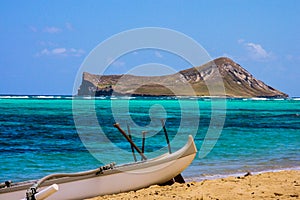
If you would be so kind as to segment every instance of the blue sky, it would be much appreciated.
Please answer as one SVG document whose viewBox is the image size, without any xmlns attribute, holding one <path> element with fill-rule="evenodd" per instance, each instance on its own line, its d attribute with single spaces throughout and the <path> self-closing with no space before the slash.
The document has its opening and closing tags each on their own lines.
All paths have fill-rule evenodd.
<svg viewBox="0 0 300 200">
<path fill-rule="evenodd" d="M 245 68 L 257 78 L 272 86 L 293 96 L 300 96 L 300 1 L 295 0 L 277 1 L 259 1 L 255 0 L 243 1 L 200 1 L 78 1 L 59 0 L 47 1 L 8 1 L 2 0 L 0 8 L 0 67 L 1 71 L 0 88 L 0 94 L 71 94 L 75 77 L 81 64 L 90 51 L 103 41 L 115 34 L 130 29 L 146 27 L 159 27 L 173 29 L 188 35 L 204 47 L 213 58 L 228 56 Z M 141 52 L 139 59 L 146 62 L 166 63 L 173 66 L 177 70 L 183 69 L 187 66 L 163 52 Z M 125 73 L 135 64 L 134 60 L 129 57 L 117 61 L 110 67 L 109 73 Z"/>
</svg>

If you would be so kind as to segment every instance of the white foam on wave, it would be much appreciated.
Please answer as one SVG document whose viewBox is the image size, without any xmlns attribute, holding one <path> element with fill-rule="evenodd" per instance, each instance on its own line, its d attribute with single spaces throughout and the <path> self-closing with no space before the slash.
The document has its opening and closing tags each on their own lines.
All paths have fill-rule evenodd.
<svg viewBox="0 0 300 200">
<path fill-rule="evenodd" d="M 93 97 L 96 99 L 101 99 L 99 100 L 106 99 L 106 97 L 102 96 L 104 97 L 100 96 L 102 97 Z"/>
<path fill-rule="evenodd" d="M 1 99 L 6 99 L 11 98 L 11 96 L 0 96 Z"/>
<path fill-rule="evenodd" d="M 28 96 L 0 96 L 0 98 L 5 99 L 27 99 L 30 97 Z"/>
<path fill-rule="evenodd" d="M 128 100 L 132 99 L 136 99 L 136 97 L 126 96 L 125 97 L 121 97 L 121 99 L 123 99 L 127 100 L 128 98 Z"/>
<path fill-rule="evenodd" d="M 256 97 L 252 98 L 250 98 L 251 100 L 264 101 L 268 100 L 268 98 Z"/>
<path fill-rule="evenodd" d="M 188 182 L 193 181 L 197 181 L 197 182 L 205 180 L 211 180 L 224 178 L 231 177 L 242 177 L 247 173 L 246 169 L 244 172 L 231 173 L 225 174 L 202 174 L 199 176 L 187 177 L 186 179 Z M 300 166 L 296 166 L 294 167 L 290 167 L 274 169 L 269 169 L 258 171 L 249 171 L 252 175 L 263 174 L 261 173 L 277 172 L 295 170 L 300 170 Z"/>
<path fill-rule="evenodd" d="M 65 96 L 61 95 L 63 96 L 57 95 L 58 96 L 54 95 L 3 95 L 1 96 L 0 94 L 0 99 L 30 99 L 28 98 L 33 99 L 71 99 L 74 97 L 70 96 Z"/>
<path fill-rule="evenodd" d="M 48 99 L 52 99 L 56 97 L 52 96 L 38 96 L 35 98 Z"/>
</svg>

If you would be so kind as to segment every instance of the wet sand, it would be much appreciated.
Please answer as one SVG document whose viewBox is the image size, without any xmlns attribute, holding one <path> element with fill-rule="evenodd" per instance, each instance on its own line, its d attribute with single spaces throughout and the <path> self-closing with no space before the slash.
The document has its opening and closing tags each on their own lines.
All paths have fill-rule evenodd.
<svg viewBox="0 0 300 200">
<path fill-rule="evenodd" d="M 264 200 L 268 199 L 273 200 L 285 200 L 289 199 L 293 200 L 300 199 L 300 171 L 295 170 L 291 171 L 270 172 L 254 175 L 247 175 L 240 177 L 230 177 L 213 180 L 206 180 L 199 182 L 192 182 L 181 184 L 176 183 L 170 186 L 162 186 L 154 185 L 147 188 L 129 192 L 92 198 L 88 200 L 101 200 L 105 199 L 124 200 L 136 199 L 163 200 L 173 199 L 208 200 L 244 200 L 253 199 Z"/>
</svg>

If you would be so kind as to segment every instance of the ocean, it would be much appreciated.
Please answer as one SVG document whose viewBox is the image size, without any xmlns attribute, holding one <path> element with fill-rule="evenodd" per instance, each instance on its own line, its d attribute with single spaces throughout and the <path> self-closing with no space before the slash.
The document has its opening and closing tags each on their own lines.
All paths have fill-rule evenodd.
<svg viewBox="0 0 300 200">
<path fill-rule="evenodd" d="M 128 127 L 135 143 L 141 148 L 142 144 L 142 131 L 146 131 L 145 155 L 151 158 L 167 151 L 167 145 L 160 119 L 163 119 L 170 139 L 172 152 L 178 150 L 185 142 L 189 134 L 194 136 L 198 152 L 194 162 L 182 173 L 186 180 L 192 180 L 196 181 L 232 175 L 241 175 L 247 172 L 257 173 L 267 171 L 274 171 L 286 169 L 300 169 L 300 98 L 284 99 L 269 99 L 263 98 L 241 99 L 221 99 L 199 98 L 141 97 L 83 98 L 67 96 L 0 96 L 0 183 L 10 179 L 14 182 L 37 179 L 49 174 L 59 172 L 75 172 L 92 169 L 111 162 L 122 163 L 134 162 L 130 146 L 114 126 L 112 125 L 117 122 L 128 134 Z"/>
</svg>

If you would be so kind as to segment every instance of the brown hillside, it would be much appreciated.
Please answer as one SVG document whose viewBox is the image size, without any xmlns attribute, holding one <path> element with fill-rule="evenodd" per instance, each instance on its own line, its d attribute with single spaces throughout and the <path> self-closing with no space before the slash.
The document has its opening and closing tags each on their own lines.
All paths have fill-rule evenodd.
<svg viewBox="0 0 300 200">
<path fill-rule="evenodd" d="M 115 95 L 149 96 L 218 96 L 241 97 L 288 97 L 288 95 L 269 86 L 252 76 L 249 72 L 233 61 L 231 59 L 222 57 L 214 60 L 201 66 L 183 70 L 171 75 L 161 76 L 150 76 L 118 75 L 94 75 L 87 72 L 83 73 L 83 78 L 82 83 L 78 91 L 78 95 L 104 96 Z"/>
</svg>

